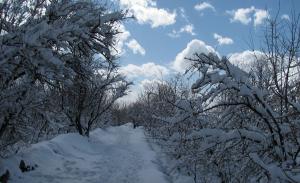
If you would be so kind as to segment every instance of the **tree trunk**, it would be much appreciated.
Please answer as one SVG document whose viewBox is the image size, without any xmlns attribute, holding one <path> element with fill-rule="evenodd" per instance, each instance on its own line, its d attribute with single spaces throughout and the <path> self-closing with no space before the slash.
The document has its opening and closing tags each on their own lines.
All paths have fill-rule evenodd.
<svg viewBox="0 0 300 183">
<path fill-rule="evenodd" d="M 5 122 L 4 125 L 3 123 L 0 129 L 0 140 L 1 138 L 4 133 L 4 132 L 6 129 L 8 125 L 9 124 Z M 6 120 L 5 119 L 5 121 L 6 121 Z"/>
<path fill-rule="evenodd" d="M 78 131 L 80 135 L 83 135 L 83 131 L 82 126 L 80 122 L 80 118 L 78 115 L 75 120 L 75 123 Z"/>
</svg>

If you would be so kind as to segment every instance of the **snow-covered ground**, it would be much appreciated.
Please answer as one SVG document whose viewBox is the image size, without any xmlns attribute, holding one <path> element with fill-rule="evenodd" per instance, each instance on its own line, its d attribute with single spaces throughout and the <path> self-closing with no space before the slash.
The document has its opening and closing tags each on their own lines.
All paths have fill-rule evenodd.
<svg viewBox="0 0 300 183">
<path fill-rule="evenodd" d="M 157 143 L 156 140 L 152 139 L 151 136 L 146 133 L 148 138 L 148 142 L 149 142 L 152 148 L 155 152 L 157 152 L 159 158 L 163 164 L 164 165 L 167 167 L 167 173 L 168 175 L 171 179 L 173 183 L 193 183 L 195 182 L 192 177 L 188 175 L 186 171 L 180 171 L 176 170 L 177 160 L 167 155 Z"/>
<path fill-rule="evenodd" d="M 146 138 L 142 127 L 133 129 L 133 124 L 129 123 L 119 127 L 109 127 L 105 130 L 97 129 L 91 133 L 89 138 L 81 136 L 75 133 L 60 135 L 49 141 L 42 142 L 23 149 L 15 156 L 5 159 L 0 159 L 0 174 L 1 176 L 8 168 L 11 174 L 9 182 L 20 182 L 40 183 L 55 182 L 73 183 L 77 182 L 102 183 L 106 182 L 113 183 L 121 183 L 126 182 L 135 183 L 158 183 L 171 182 L 171 180 L 166 174 L 166 169 L 158 157 L 157 153 L 152 149 Z M 19 166 L 21 160 L 25 160 L 26 166 L 37 166 L 35 170 L 22 173 Z"/>
</svg>

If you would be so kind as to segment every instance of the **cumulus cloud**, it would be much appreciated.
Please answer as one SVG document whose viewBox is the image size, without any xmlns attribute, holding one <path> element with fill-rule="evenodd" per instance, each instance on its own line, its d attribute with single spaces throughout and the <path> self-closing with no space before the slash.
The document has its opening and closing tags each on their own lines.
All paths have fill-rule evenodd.
<svg viewBox="0 0 300 183">
<path fill-rule="evenodd" d="M 253 20 L 249 17 L 249 15 L 250 13 L 255 10 L 254 6 L 250 7 L 252 8 L 245 8 L 247 9 L 241 8 L 236 10 L 228 11 L 228 10 L 225 12 L 234 16 L 233 18 L 230 18 L 231 23 L 232 22 L 236 22 L 240 21 L 242 24 L 247 25 Z"/>
<path fill-rule="evenodd" d="M 150 23 L 153 28 L 155 27 L 174 24 L 177 20 L 175 19 L 177 15 L 175 9 L 171 14 L 168 10 L 164 9 L 158 9 L 156 6 L 156 2 L 151 0 L 114 0 L 115 2 L 119 2 L 121 7 L 124 8 L 129 8 L 130 12 L 131 13 L 135 16 L 140 24 L 149 23 Z"/>
<path fill-rule="evenodd" d="M 139 86 L 140 87 L 143 89 L 145 89 L 145 87 L 149 86 L 150 84 L 150 86 L 157 83 L 162 83 L 162 82 L 156 79 L 151 80 L 145 79 L 144 79 Z"/>
<path fill-rule="evenodd" d="M 147 7 L 149 3 L 151 7 L 152 6 L 156 6 L 156 2 L 151 0 L 120 0 L 120 4 L 123 5 L 137 5 L 145 7 Z"/>
<path fill-rule="evenodd" d="M 193 58 L 193 55 L 196 53 L 202 53 L 207 54 L 211 52 L 215 53 L 220 57 L 218 53 L 210 46 L 206 45 L 203 41 L 195 39 L 189 43 L 187 44 L 187 48 L 185 49 L 180 53 L 176 56 L 175 60 L 172 64 L 172 68 L 176 70 L 176 71 L 183 72 L 191 67 L 192 65 L 191 61 L 184 59 L 187 58 Z"/>
<path fill-rule="evenodd" d="M 114 49 L 111 49 L 112 54 L 115 55 L 121 55 L 125 53 L 125 50 L 121 48 L 123 48 L 124 40 L 125 42 L 130 35 L 130 32 L 128 31 L 126 31 L 125 26 L 122 24 L 118 24 L 120 25 L 116 25 L 120 28 L 118 29 L 120 33 L 116 35 L 116 38 L 118 41 Z"/>
<path fill-rule="evenodd" d="M 265 55 L 262 52 L 258 51 L 253 51 L 247 50 L 241 53 L 234 53 L 230 55 L 229 56 L 229 61 L 233 64 L 248 72 L 253 68 L 255 59 L 258 58 L 258 59 Z"/>
<path fill-rule="evenodd" d="M 133 50 L 134 54 L 136 54 L 138 52 L 143 55 L 145 55 L 145 51 L 139 44 L 135 39 L 131 39 L 129 43 L 125 43 L 129 48 Z"/>
<path fill-rule="evenodd" d="M 205 9 L 210 8 L 215 12 L 216 12 L 215 8 L 210 4 L 207 2 L 205 2 L 201 4 L 197 4 L 194 8 L 199 11 L 201 11 Z"/>
<path fill-rule="evenodd" d="M 290 20 L 289 15 L 285 14 L 284 14 L 280 17 L 283 19 Z"/>
<path fill-rule="evenodd" d="M 214 38 L 217 39 L 218 39 L 218 43 L 221 45 L 226 44 L 233 44 L 233 40 L 232 39 L 227 37 L 223 38 L 222 36 L 215 33 L 214 34 Z"/>
<path fill-rule="evenodd" d="M 180 37 L 181 35 L 181 33 L 186 32 L 194 36 L 195 35 L 197 34 L 193 32 L 194 28 L 193 24 L 188 24 L 190 25 L 187 25 L 183 27 L 178 31 L 173 30 L 173 32 L 168 34 L 169 36 L 173 38 Z"/>
<path fill-rule="evenodd" d="M 161 77 L 161 76 L 169 74 L 169 71 L 166 67 L 162 66 L 153 64 L 155 63 L 149 62 L 145 64 L 144 64 L 141 66 L 130 64 L 124 67 L 120 67 L 119 71 L 129 77 L 137 77 L 137 76 L 142 74 L 148 77 L 152 76 L 157 77 Z"/>
<path fill-rule="evenodd" d="M 232 11 L 227 10 L 226 13 L 230 14 L 234 17 L 232 18 L 230 18 L 230 22 L 240 22 L 245 25 L 248 25 L 252 20 L 250 16 L 251 13 L 255 12 L 254 15 L 254 26 L 259 26 L 257 25 L 263 24 L 265 19 L 270 18 L 270 15 L 267 10 L 260 9 L 256 9 L 253 5 L 251 8 L 241 8 L 236 10 L 232 10 Z"/>
<path fill-rule="evenodd" d="M 271 56 L 267 54 L 257 50 L 253 51 L 250 51 L 248 50 L 241 53 L 235 53 L 229 56 L 229 61 L 235 65 L 238 66 L 243 70 L 247 72 L 254 71 L 256 71 L 257 61 L 258 60 L 267 60 L 269 59 L 267 58 Z M 297 76 L 299 74 L 299 70 L 298 70 L 295 68 L 291 68 L 289 71 L 291 75 L 290 75 L 292 79 L 297 79 L 293 76 Z M 290 63 L 288 62 L 290 61 L 288 56 L 286 55 L 280 55 L 283 57 L 285 65 L 286 64 Z M 272 64 L 269 62 L 264 62 L 267 64 Z"/>
<path fill-rule="evenodd" d="M 259 26 L 257 25 L 263 24 L 265 19 L 270 18 L 270 16 L 268 12 L 269 11 L 258 9 L 254 10 L 256 11 L 254 15 L 255 19 L 254 20 L 254 26 Z"/>
</svg>

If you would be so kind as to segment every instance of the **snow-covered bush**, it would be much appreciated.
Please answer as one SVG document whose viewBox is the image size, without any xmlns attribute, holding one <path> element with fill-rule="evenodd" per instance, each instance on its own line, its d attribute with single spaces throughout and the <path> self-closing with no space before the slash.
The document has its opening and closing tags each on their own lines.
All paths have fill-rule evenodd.
<svg viewBox="0 0 300 183">
<path fill-rule="evenodd" d="M 192 94 L 187 97 L 179 97 L 182 95 L 173 95 L 174 88 L 171 84 L 160 83 L 151 86 L 141 95 L 153 118 L 145 122 L 145 126 L 152 126 L 147 128 L 151 135 L 158 139 L 166 153 L 178 159 L 177 170 L 188 171 L 195 181 L 222 182 L 300 182 L 300 73 L 300 56 L 299 18 L 284 22 L 272 20 L 266 30 L 263 42 L 267 44 L 261 49 L 263 54 L 253 56 L 253 68 L 240 68 L 232 64 L 226 57 L 220 58 L 214 52 L 207 55 L 200 53 L 196 53 L 194 59 L 187 58 L 194 66 L 188 71 L 199 73 L 200 78 L 191 86 Z"/>
<path fill-rule="evenodd" d="M 107 121 L 103 120 L 105 115 L 108 115 L 107 111 L 108 111 L 117 99 L 125 95 L 127 90 L 132 83 L 125 80 L 125 77 L 115 72 L 117 67 L 113 65 L 109 62 L 107 62 L 108 66 L 102 65 L 101 67 L 97 67 L 97 69 L 102 69 L 101 72 L 96 70 L 95 69 L 95 73 L 91 73 L 87 79 L 87 73 L 84 77 L 78 76 L 75 77 L 71 86 L 65 86 L 61 93 L 58 101 L 61 102 L 60 109 L 63 111 L 67 118 L 70 126 L 74 126 L 76 130 L 80 133 L 88 136 L 90 131 L 96 127 L 101 127 Z M 90 64 L 95 65 L 96 63 Z"/>
<path fill-rule="evenodd" d="M 163 134 L 169 136 L 169 131 L 167 130 L 160 131 L 161 126 L 166 126 L 164 121 L 159 118 L 164 119 L 174 115 L 177 108 L 173 103 L 179 99 L 184 99 L 188 97 L 190 93 L 188 87 L 184 82 L 183 76 L 179 74 L 174 74 L 168 80 L 164 81 L 149 83 L 143 86 L 144 90 L 139 96 L 138 105 L 142 106 L 144 107 L 140 107 L 143 111 L 140 111 L 140 115 L 144 118 L 142 126 L 145 126 L 149 133 L 155 136 L 159 136 L 161 139 Z"/>
<path fill-rule="evenodd" d="M 282 29 L 277 30 L 278 24 L 270 23 L 265 38 L 267 44 L 263 56 L 255 58 L 254 63 L 255 67 L 246 72 L 233 64 L 225 57 L 221 59 L 215 54 L 195 54 L 196 59 L 187 59 L 194 63 L 193 71 L 200 73 L 200 77 L 192 86 L 192 92 L 200 95 L 189 100 L 178 100 L 175 105 L 185 111 L 164 120 L 171 122 L 175 125 L 193 116 L 206 117 L 200 123 L 206 122 L 209 116 L 215 118 L 205 125 L 200 129 L 193 129 L 189 135 L 185 138 L 174 136 L 175 142 L 179 143 L 183 141 L 194 142 L 198 145 L 197 150 L 193 152 L 190 147 L 187 154 L 180 159 L 198 162 L 195 167 L 200 173 L 201 179 L 209 180 L 213 178 L 228 182 L 253 182 L 262 181 L 299 182 L 300 178 L 300 143 L 300 101 L 299 94 L 300 78 L 299 71 L 300 67 L 299 50 L 300 37 L 297 33 L 300 29 L 294 21 L 285 26 L 290 29 L 289 34 Z"/>
<path fill-rule="evenodd" d="M 2 0 L 0 4 L 0 40 L 1 44 L 0 51 L 0 88 L 1 92 L 0 99 L 0 147 L 2 151 L 6 146 L 15 144 L 26 137 L 31 138 L 39 134 L 66 128 L 62 125 L 75 125 L 80 134 L 87 134 L 96 120 L 117 98 L 123 96 L 130 83 L 125 81 L 124 77 L 115 73 L 118 63 L 115 56 L 110 53 L 117 43 L 116 35 L 120 33 L 118 29 L 119 23 L 127 19 L 125 11 L 111 11 L 106 4 L 100 4 L 95 1 L 87 0 L 80 1 L 64 0 Z M 85 99 L 80 100 L 81 88 L 86 92 Z M 101 55 L 101 62 L 95 59 L 96 54 Z M 78 116 L 72 116 L 79 111 L 83 113 Z M 91 108 L 96 109 L 88 114 L 87 111 Z M 75 101 L 67 100 L 68 97 Z"/>
<path fill-rule="evenodd" d="M 133 121 L 138 121 L 139 125 L 143 125 L 147 131 L 149 136 L 148 137 L 153 139 L 157 143 L 159 144 L 167 155 L 177 160 L 179 160 L 177 165 L 174 169 L 175 172 L 185 171 L 191 176 L 197 178 L 196 170 L 198 170 L 198 166 L 195 171 L 195 163 L 200 163 L 192 161 L 189 152 L 197 152 L 199 145 L 199 141 L 188 139 L 189 134 L 196 129 L 201 129 L 204 124 L 203 120 L 196 116 L 191 116 L 185 119 L 176 117 L 185 113 L 184 106 L 195 105 L 195 104 L 187 102 L 183 103 L 181 107 L 175 102 L 179 101 L 188 100 L 194 96 L 191 92 L 189 84 L 185 75 L 179 74 L 174 74 L 165 81 L 149 83 L 149 84 L 143 86 L 144 90 L 140 95 L 138 100 L 129 111 L 130 111 L 129 115 L 133 113 L 138 115 L 132 115 Z M 178 121 L 178 123 L 174 123 L 174 121 Z M 187 156 L 191 159 L 186 158 Z"/>
</svg>

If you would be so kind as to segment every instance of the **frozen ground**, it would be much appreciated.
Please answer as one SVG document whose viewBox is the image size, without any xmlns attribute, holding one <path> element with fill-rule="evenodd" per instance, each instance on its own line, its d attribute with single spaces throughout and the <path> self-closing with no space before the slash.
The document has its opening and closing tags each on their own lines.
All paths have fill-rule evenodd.
<svg viewBox="0 0 300 183">
<path fill-rule="evenodd" d="M 58 182 L 71 183 L 81 182 L 98 183 L 124 183 L 128 182 L 133 183 L 160 183 L 171 182 L 171 180 L 166 174 L 166 169 L 162 164 L 158 157 L 157 153 L 151 148 L 146 138 L 142 127 L 133 129 L 133 124 L 129 123 L 119 127 L 110 127 L 105 130 L 97 129 L 90 134 L 90 138 L 84 137 L 74 133 L 60 135 L 54 139 L 36 144 L 22 150 L 15 156 L 5 159 L 0 159 L 0 176 L 8 169 L 11 173 L 11 177 L 8 183 L 11 182 L 21 183 L 25 182 L 36 183 Z M 20 160 L 25 160 L 26 165 L 33 166 L 37 165 L 36 170 L 22 173 L 19 168 Z"/>
</svg>

